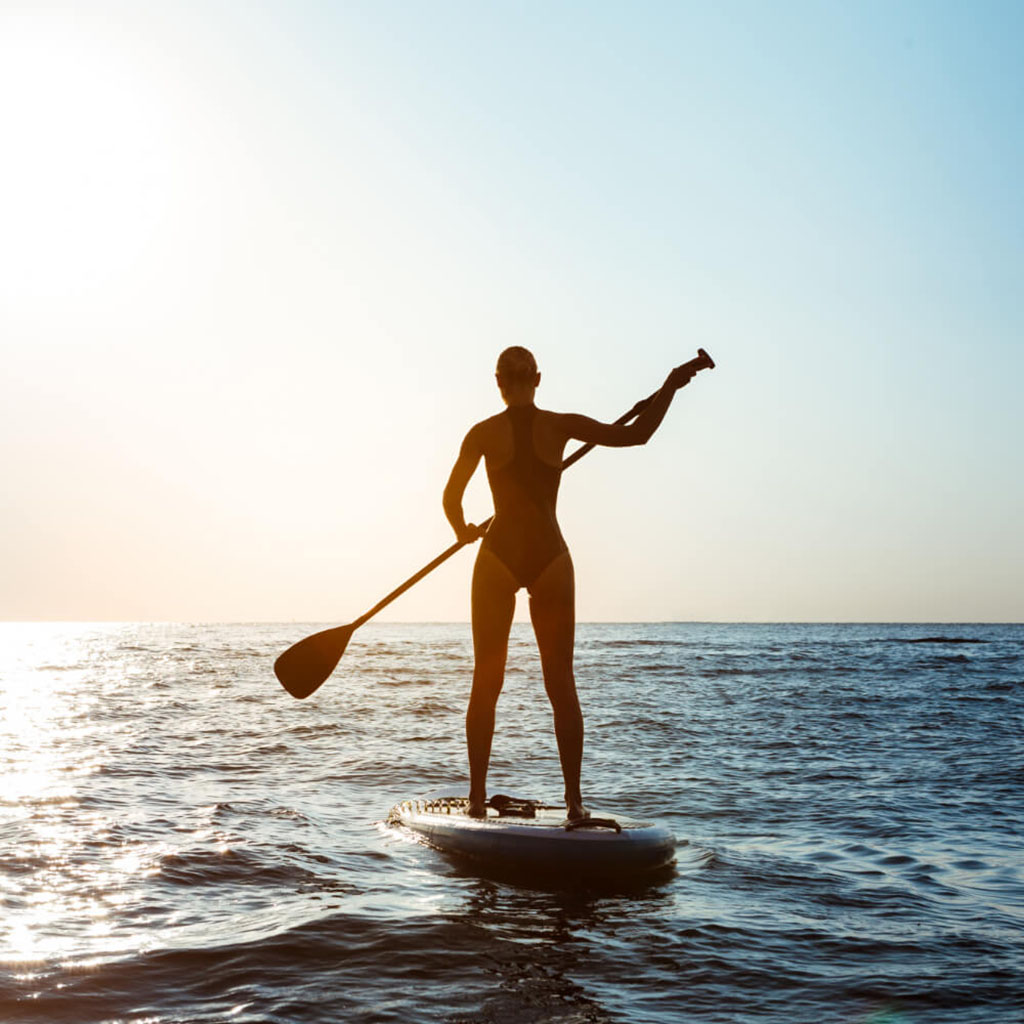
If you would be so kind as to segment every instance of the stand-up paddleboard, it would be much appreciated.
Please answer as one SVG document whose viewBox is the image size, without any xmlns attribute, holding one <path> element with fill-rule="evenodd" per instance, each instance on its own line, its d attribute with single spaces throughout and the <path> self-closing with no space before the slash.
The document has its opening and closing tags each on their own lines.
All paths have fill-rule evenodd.
<svg viewBox="0 0 1024 1024">
<path fill-rule="evenodd" d="M 629 877 L 663 868 L 674 860 L 676 841 L 666 827 L 650 822 L 593 813 L 590 818 L 571 822 L 565 819 L 565 808 L 537 800 L 495 795 L 488 803 L 486 819 L 467 816 L 468 798 L 453 791 L 443 791 L 397 804 L 389 814 L 388 822 L 408 829 L 430 845 L 442 851 L 499 868 L 583 876 Z"/>
</svg>

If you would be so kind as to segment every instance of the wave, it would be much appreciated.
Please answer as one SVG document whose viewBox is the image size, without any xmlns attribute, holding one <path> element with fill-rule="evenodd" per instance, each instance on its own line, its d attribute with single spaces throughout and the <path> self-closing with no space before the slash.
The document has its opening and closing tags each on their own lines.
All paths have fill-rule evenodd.
<svg viewBox="0 0 1024 1024">
<path fill-rule="evenodd" d="M 895 643 L 916 644 L 986 644 L 991 641 L 971 637 L 927 636 L 926 637 L 908 638 L 886 638 L 885 642 Z"/>
<path fill-rule="evenodd" d="M 293 844 L 289 849 L 283 845 L 271 856 L 265 856 L 244 846 L 228 847 L 222 850 L 200 847 L 176 851 L 163 856 L 158 863 L 158 881 L 175 886 L 208 886 L 239 885 L 247 888 L 262 886 L 295 888 L 305 885 L 320 886 L 319 876 L 324 864 L 331 859 L 321 854 L 306 852 L 304 848 Z M 298 864 L 299 859 L 311 860 L 317 864 L 316 870 Z"/>
</svg>

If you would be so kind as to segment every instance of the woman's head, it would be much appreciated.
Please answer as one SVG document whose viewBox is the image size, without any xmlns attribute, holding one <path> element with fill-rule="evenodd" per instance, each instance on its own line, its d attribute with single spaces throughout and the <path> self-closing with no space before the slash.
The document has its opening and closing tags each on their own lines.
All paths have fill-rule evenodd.
<svg viewBox="0 0 1024 1024">
<path fill-rule="evenodd" d="M 502 395 L 506 402 L 518 400 L 532 400 L 533 393 L 540 380 L 540 376 L 534 356 L 529 350 L 521 346 L 512 346 L 502 351 L 498 358 L 495 376 Z"/>
</svg>

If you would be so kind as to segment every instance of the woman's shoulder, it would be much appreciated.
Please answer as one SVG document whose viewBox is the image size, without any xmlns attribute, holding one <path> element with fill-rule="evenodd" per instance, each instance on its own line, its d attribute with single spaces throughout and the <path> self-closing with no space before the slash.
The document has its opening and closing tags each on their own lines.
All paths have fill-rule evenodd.
<svg viewBox="0 0 1024 1024">
<path fill-rule="evenodd" d="M 570 425 L 574 418 L 573 414 L 537 408 L 537 416 L 543 429 L 554 434 L 568 434 Z"/>
<path fill-rule="evenodd" d="M 470 429 L 466 436 L 466 440 L 479 451 L 486 452 L 496 438 L 503 437 L 508 430 L 507 417 L 503 411 L 478 422 Z"/>
<path fill-rule="evenodd" d="M 500 429 L 507 421 L 507 410 L 504 410 L 476 423 L 471 429 L 471 433 L 482 435 L 493 433 L 496 429 Z"/>
</svg>

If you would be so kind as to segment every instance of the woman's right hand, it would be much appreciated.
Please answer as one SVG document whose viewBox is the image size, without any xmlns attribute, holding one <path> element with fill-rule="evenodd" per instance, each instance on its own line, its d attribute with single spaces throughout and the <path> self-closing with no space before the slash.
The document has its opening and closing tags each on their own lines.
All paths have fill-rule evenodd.
<svg viewBox="0 0 1024 1024">
<path fill-rule="evenodd" d="M 671 371 L 667 379 L 666 384 L 677 390 L 687 384 L 697 374 L 697 369 L 693 366 L 692 361 L 678 366 Z"/>
</svg>

